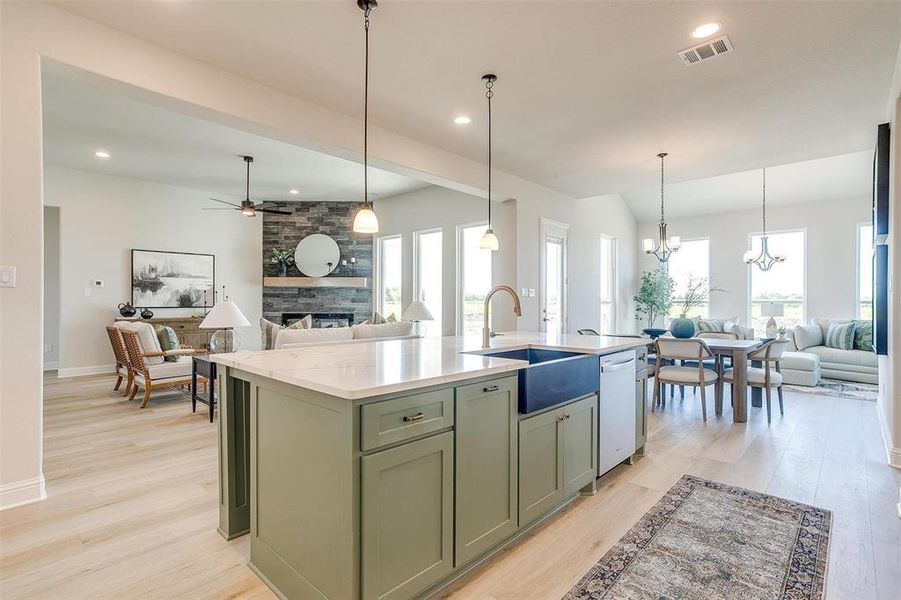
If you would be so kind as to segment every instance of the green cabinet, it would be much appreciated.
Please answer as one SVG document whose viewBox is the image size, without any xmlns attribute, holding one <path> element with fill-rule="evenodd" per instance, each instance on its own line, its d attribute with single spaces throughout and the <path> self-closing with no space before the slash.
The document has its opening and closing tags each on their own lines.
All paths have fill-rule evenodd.
<svg viewBox="0 0 901 600">
<path fill-rule="evenodd" d="M 361 596 L 365 599 L 397 599 L 414 597 L 450 573 L 453 568 L 453 533 L 454 439 L 452 431 L 437 435 L 364 456 L 361 460 L 361 565 L 362 569 Z"/>
<path fill-rule="evenodd" d="M 597 396 L 593 395 L 572 403 L 523 419 L 519 423 L 519 525 L 523 526 L 538 518 L 576 492 L 594 481 L 597 467 Z"/>
<path fill-rule="evenodd" d="M 517 529 L 517 380 L 514 376 L 503 379 L 458 387 L 456 391 L 456 442 L 455 455 L 456 475 L 455 564 L 460 567 L 511 536 Z"/>
</svg>

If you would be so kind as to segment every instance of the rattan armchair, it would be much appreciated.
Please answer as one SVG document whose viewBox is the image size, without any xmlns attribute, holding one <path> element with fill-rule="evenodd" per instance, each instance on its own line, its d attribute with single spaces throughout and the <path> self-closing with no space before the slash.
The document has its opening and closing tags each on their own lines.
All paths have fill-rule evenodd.
<svg viewBox="0 0 901 600">
<path fill-rule="evenodd" d="M 145 408 L 149 402 L 153 390 L 168 387 L 177 387 L 190 385 L 191 381 L 192 362 L 190 356 L 197 354 L 205 354 L 206 350 L 187 348 L 165 351 L 145 351 L 139 339 L 138 333 L 134 330 L 122 329 L 121 334 L 127 354 L 133 378 L 132 388 L 129 397 L 130 401 L 134 399 L 140 387 L 144 390 L 143 398 L 139 408 Z M 177 361 L 173 362 L 158 359 L 177 357 Z"/>
</svg>

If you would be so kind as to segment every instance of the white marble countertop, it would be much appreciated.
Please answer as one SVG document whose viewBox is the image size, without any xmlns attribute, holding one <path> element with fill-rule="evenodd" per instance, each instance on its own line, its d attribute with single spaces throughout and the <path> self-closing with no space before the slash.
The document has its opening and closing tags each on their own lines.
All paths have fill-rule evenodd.
<svg viewBox="0 0 901 600">
<path fill-rule="evenodd" d="M 477 335 L 360 342 L 310 346 L 298 348 L 263 351 L 247 351 L 210 355 L 210 359 L 216 363 L 300 387 L 351 400 L 410 390 L 440 384 L 515 371 L 528 366 L 526 361 L 481 356 L 475 353 L 503 349 L 542 348 L 602 355 L 647 345 L 650 340 L 624 337 L 561 335 L 521 332 L 508 332 L 492 338 L 490 350 L 481 349 L 481 336 Z"/>
</svg>

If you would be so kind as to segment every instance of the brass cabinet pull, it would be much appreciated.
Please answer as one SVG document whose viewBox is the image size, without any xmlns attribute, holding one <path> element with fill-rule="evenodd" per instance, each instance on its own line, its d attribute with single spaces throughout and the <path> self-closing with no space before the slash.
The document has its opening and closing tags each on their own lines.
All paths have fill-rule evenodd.
<svg viewBox="0 0 901 600">
<path fill-rule="evenodd" d="M 500 386 L 496 385 L 492 385 L 490 386 L 483 387 L 483 392 L 485 393 L 498 391 Z"/>
<path fill-rule="evenodd" d="M 558 421 L 563 421 L 568 420 L 570 419 L 572 415 L 570 414 L 564 414 L 559 417 L 558 416 Z"/>
<path fill-rule="evenodd" d="M 409 416 L 404 416 L 402 420 L 405 422 L 416 422 L 420 421 L 424 419 L 424 413 L 420 412 L 416 414 Z"/>
</svg>

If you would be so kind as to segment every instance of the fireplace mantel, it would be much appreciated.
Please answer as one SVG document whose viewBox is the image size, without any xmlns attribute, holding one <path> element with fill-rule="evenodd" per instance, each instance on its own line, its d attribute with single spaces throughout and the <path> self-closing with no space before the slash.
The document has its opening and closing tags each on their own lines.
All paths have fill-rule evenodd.
<svg viewBox="0 0 901 600">
<path fill-rule="evenodd" d="M 263 287 L 295 288 L 365 288 L 369 287 L 367 277 L 263 277 Z"/>
</svg>

